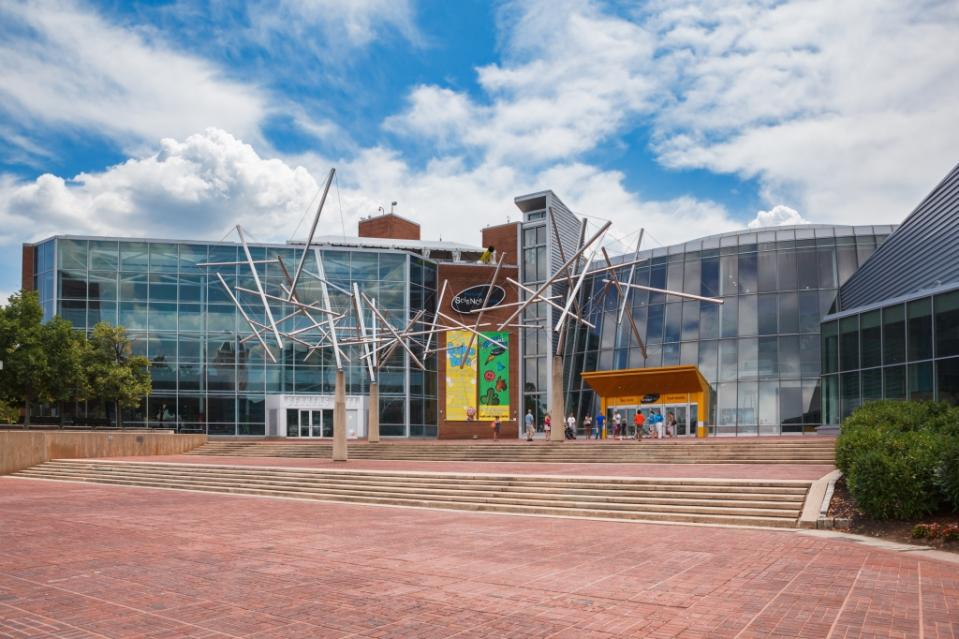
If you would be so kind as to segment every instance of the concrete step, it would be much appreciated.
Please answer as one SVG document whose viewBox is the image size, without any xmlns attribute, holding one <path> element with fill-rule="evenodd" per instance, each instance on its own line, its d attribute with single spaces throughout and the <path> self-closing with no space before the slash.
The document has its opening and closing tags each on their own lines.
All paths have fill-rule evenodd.
<svg viewBox="0 0 959 639">
<path fill-rule="evenodd" d="M 725 523 L 795 527 L 809 482 L 750 482 L 739 480 L 676 480 L 613 478 L 582 478 L 464 474 L 348 472 L 311 469 L 283 469 L 256 467 L 218 467 L 195 464 L 172 464 L 75 460 L 56 460 L 15 473 L 18 477 L 240 494 L 250 494 L 360 503 L 519 513 L 706 523 Z"/>
<path fill-rule="evenodd" d="M 693 492 L 644 494 L 622 491 L 590 491 L 572 490 L 564 491 L 522 487 L 497 487 L 490 489 L 470 483 L 460 485 L 439 485 L 428 488 L 431 495 L 462 496 L 512 500 L 567 500 L 625 504 L 643 504 L 714 507 L 721 501 L 723 508 L 743 508 L 793 511 L 802 505 L 803 495 L 775 496 L 756 494 L 742 494 L 726 495 L 721 492 Z M 230 475 L 214 476 L 207 474 L 191 474 L 189 479 L 198 481 L 248 483 L 254 482 L 275 487 L 309 491 L 340 490 L 346 485 L 346 490 L 363 493 L 372 491 L 398 495 L 418 495 L 423 493 L 423 487 L 383 482 L 379 483 L 309 479 L 281 478 L 260 475 L 243 476 L 240 472 Z M 39 476 L 83 479 L 102 476 L 123 479 L 150 477 L 158 481 L 181 481 L 185 478 L 174 471 L 165 473 L 154 471 L 133 473 L 120 470 L 99 470 L 41 469 L 33 472 L 25 472 L 23 476 Z"/>
</svg>

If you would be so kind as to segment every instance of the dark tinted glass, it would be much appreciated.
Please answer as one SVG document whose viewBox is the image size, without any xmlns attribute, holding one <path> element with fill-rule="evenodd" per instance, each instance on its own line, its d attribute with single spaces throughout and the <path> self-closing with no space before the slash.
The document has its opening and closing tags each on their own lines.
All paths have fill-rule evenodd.
<svg viewBox="0 0 959 639">
<path fill-rule="evenodd" d="M 825 374 L 837 372 L 839 368 L 838 363 L 838 321 L 830 321 L 822 324 L 821 338 L 822 340 L 822 372 Z"/>
<path fill-rule="evenodd" d="M 701 265 L 701 281 L 700 294 L 704 296 L 715 297 L 720 296 L 719 277 L 719 258 L 714 257 L 703 259 Z"/>
<path fill-rule="evenodd" d="M 846 371 L 859 368 L 859 351 L 858 316 L 854 316 L 841 319 L 839 323 L 840 341 L 839 340 L 840 356 L 840 370 Z"/>
<path fill-rule="evenodd" d="M 881 323 L 881 312 L 878 310 L 862 314 L 861 319 L 861 356 L 862 360 L 861 364 L 862 368 L 867 368 L 881 365 L 882 358 Z"/>
<path fill-rule="evenodd" d="M 885 399 L 905 399 L 906 393 L 906 385 L 905 366 L 892 366 L 883 368 L 884 376 L 884 393 Z"/>
<path fill-rule="evenodd" d="M 938 360 L 936 364 L 937 378 L 938 400 L 947 402 L 953 405 L 959 405 L 959 358 L 950 358 L 952 359 Z"/>
<path fill-rule="evenodd" d="M 796 253 L 797 265 L 797 287 L 802 290 L 806 290 L 818 288 L 819 281 L 818 272 L 818 260 L 814 251 L 800 251 Z"/>
<path fill-rule="evenodd" d="M 910 360 L 920 360 L 932 357 L 932 334 L 931 299 L 928 298 L 907 303 L 908 323 L 908 351 Z"/>
<path fill-rule="evenodd" d="M 933 366 L 932 362 L 924 362 L 917 364 L 910 364 L 908 367 L 908 383 L 909 399 L 914 401 L 921 400 L 933 400 Z"/>
<path fill-rule="evenodd" d="M 862 393 L 864 402 L 882 399 L 882 369 L 877 368 L 863 371 L 862 372 Z"/>
<path fill-rule="evenodd" d="M 936 296 L 935 301 L 936 357 L 943 357 L 955 355 L 959 355 L 959 291 Z"/>
<path fill-rule="evenodd" d="M 883 329 L 883 361 L 885 365 L 901 363 L 905 361 L 905 311 L 903 305 L 897 305 L 882 309 Z"/>
</svg>

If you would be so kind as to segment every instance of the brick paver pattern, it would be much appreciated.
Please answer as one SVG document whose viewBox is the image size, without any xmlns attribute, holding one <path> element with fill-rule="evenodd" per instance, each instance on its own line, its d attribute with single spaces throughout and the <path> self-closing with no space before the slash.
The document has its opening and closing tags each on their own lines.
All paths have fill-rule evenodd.
<svg viewBox="0 0 959 639">
<path fill-rule="evenodd" d="M 498 638 L 614 639 L 619 638 L 890 637 L 936 639 L 959 636 L 959 569 L 956 565 L 857 544 L 778 531 L 645 524 L 378 507 L 0 478 L 0 638 L 181 638 L 326 639 L 346 637 L 387 639 Z"/>
</svg>

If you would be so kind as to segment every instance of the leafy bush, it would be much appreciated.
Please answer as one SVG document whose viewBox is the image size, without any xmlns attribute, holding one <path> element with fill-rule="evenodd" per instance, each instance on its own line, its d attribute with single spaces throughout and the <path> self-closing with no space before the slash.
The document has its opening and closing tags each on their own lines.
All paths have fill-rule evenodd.
<svg viewBox="0 0 959 639">
<path fill-rule="evenodd" d="M 883 401 L 869 403 L 858 409 L 845 421 L 837 445 L 836 462 L 846 476 L 851 494 L 865 514 L 876 519 L 913 519 L 938 510 L 944 501 L 959 512 L 959 409 L 944 403 Z"/>
<path fill-rule="evenodd" d="M 918 524 L 912 528 L 912 538 L 917 539 L 927 539 L 932 540 L 940 538 L 947 542 L 959 541 L 959 524 L 947 524 L 932 523 L 928 524 Z"/>
<path fill-rule="evenodd" d="M 928 444 L 935 439 L 924 434 L 914 433 L 911 441 L 898 441 L 886 449 L 874 449 L 863 452 L 852 463 L 847 481 L 850 492 L 858 505 L 868 517 L 878 519 L 915 519 L 936 511 L 940 503 L 940 497 L 933 484 L 934 470 L 936 466 L 935 449 Z"/>
<path fill-rule="evenodd" d="M 954 512 L 959 512 L 959 438 L 950 438 L 940 455 L 940 460 L 935 472 L 935 484 L 946 502 Z"/>
</svg>

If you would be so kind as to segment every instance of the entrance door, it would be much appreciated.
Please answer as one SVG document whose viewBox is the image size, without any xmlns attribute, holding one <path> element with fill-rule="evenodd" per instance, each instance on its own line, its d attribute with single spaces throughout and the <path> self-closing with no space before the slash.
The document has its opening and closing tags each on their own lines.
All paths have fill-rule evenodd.
<svg viewBox="0 0 959 639">
<path fill-rule="evenodd" d="M 695 422 L 690 425 L 688 405 L 684 404 L 680 405 L 667 405 L 664 409 L 664 415 L 668 416 L 669 413 L 672 413 L 676 421 L 676 425 L 674 431 L 674 436 L 688 436 L 695 435 Z"/>
<path fill-rule="evenodd" d="M 333 436 L 333 409 L 323 409 L 319 411 L 314 411 L 314 431 L 319 437 L 332 438 Z M 321 428 L 317 432 L 317 425 L 321 423 Z"/>
</svg>

